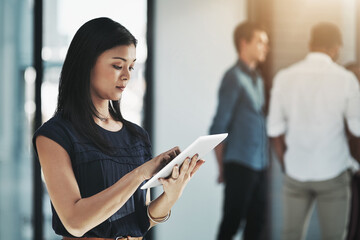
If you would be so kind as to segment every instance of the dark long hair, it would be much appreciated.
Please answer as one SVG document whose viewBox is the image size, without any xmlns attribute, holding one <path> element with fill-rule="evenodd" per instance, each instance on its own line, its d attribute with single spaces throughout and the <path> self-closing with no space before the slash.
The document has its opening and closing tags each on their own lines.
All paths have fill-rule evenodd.
<svg viewBox="0 0 360 240">
<path fill-rule="evenodd" d="M 133 44 L 136 48 L 137 41 L 135 37 L 122 25 L 108 18 L 97 18 L 87 22 L 79 28 L 71 42 L 62 69 L 60 79 L 58 101 L 57 108 L 54 114 L 60 114 L 65 119 L 71 122 L 74 127 L 79 134 L 88 138 L 105 153 L 112 153 L 112 152 L 107 142 L 99 132 L 93 117 L 100 117 L 92 101 L 90 93 L 90 73 L 95 64 L 98 57 L 105 51 L 115 47 L 123 45 L 128 46 Z M 111 115 L 115 120 L 120 121 L 135 135 L 140 134 L 132 124 L 124 119 L 121 113 L 119 101 L 109 101 L 109 110 Z"/>
</svg>

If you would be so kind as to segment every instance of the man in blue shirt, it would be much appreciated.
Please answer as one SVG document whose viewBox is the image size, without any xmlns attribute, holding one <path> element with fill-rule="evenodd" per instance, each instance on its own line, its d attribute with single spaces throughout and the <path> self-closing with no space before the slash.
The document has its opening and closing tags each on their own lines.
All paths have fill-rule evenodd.
<svg viewBox="0 0 360 240">
<path fill-rule="evenodd" d="M 263 109 L 265 100 L 263 79 L 256 69 L 259 62 L 265 61 L 268 50 L 268 37 L 264 29 L 256 23 L 244 22 L 236 27 L 234 33 L 234 42 L 238 55 L 238 62 L 226 72 L 222 80 L 219 92 L 219 101 L 217 111 L 210 129 L 211 134 L 228 132 L 229 136 L 225 142 L 217 146 L 215 150 L 219 168 L 218 183 L 225 182 L 225 192 L 223 216 L 217 238 L 219 240 L 231 240 L 239 228 L 241 222 L 245 219 L 244 239 L 256 240 L 261 238 L 265 224 L 266 216 L 266 170 L 268 163 L 268 147 Z"/>
</svg>

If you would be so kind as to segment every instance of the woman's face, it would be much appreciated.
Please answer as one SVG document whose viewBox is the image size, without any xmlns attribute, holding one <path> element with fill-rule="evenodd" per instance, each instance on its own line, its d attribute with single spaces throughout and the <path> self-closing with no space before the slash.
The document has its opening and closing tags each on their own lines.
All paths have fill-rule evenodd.
<svg viewBox="0 0 360 240">
<path fill-rule="evenodd" d="M 109 100 L 113 100 L 115 101 L 120 99 L 123 91 L 124 91 L 127 84 L 131 77 L 131 72 L 134 66 L 136 58 L 136 49 L 133 44 L 128 46 L 123 45 L 115 47 L 104 52 L 98 57 L 94 67 L 91 71 L 90 80 L 90 90 L 93 101 Z"/>
</svg>

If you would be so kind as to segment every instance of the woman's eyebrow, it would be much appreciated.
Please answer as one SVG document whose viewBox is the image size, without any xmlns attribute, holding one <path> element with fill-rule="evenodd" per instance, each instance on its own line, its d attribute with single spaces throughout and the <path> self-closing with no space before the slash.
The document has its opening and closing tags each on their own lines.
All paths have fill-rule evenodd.
<svg viewBox="0 0 360 240">
<path fill-rule="evenodd" d="M 127 59 L 120 57 L 114 57 L 111 59 L 120 59 L 124 61 L 125 62 L 127 62 Z M 132 61 L 134 62 L 137 60 L 135 59 Z"/>
</svg>

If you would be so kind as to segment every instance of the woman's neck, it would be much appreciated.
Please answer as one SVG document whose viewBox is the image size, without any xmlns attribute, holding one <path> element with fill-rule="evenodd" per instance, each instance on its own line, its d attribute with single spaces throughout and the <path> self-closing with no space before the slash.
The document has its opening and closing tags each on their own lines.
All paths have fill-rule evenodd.
<svg viewBox="0 0 360 240">
<path fill-rule="evenodd" d="M 108 100 L 104 100 L 100 102 L 96 102 L 94 100 L 93 103 L 98 115 L 98 119 L 104 122 L 109 120 L 111 117 L 111 115 L 109 111 L 109 102 Z"/>
</svg>

